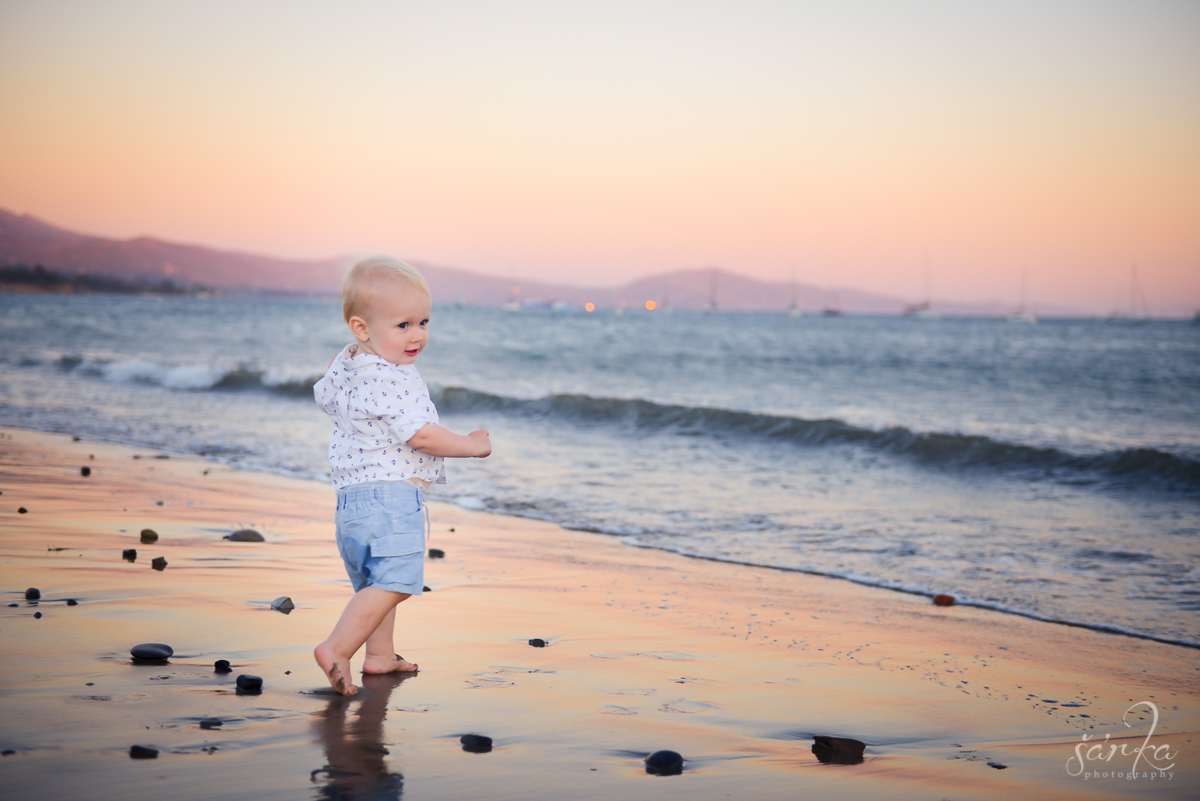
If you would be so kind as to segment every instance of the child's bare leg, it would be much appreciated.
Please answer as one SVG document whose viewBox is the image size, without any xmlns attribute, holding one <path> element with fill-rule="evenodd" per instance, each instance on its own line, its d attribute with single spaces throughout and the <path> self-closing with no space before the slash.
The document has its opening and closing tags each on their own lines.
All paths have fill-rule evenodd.
<svg viewBox="0 0 1200 801">
<path fill-rule="evenodd" d="M 362 672 L 369 674 L 382 674 L 402 672 L 415 672 L 419 667 L 414 663 L 410 663 L 394 652 L 394 625 L 396 608 L 392 608 L 377 628 L 366 641 L 366 652 Z"/>
<path fill-rule="evenodd" d="M 392 614 L 393 622 L 395 605 L 407 598 L 407 594 L 391 592 L 374 587 L 366 587 L 355 594 L 348 604 L 330 636 L 314 650 L 314 656 L 330 682 L 331 686 L 343 695 L 352 695 L 358 692 L 351 680 L 350 658 L 379 627 L 384 618 Z"/>
</svg>

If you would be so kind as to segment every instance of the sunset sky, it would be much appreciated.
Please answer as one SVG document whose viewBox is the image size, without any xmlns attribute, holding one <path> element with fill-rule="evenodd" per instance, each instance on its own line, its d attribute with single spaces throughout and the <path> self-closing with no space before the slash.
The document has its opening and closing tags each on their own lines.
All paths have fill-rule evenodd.
<svg viewBox="0 0 1200 801">
<path fill-rule="evenodd" d="M 711 265 L 757 277 L 856 288 L 918 298 L 927 253 L 934 299 L 1018 301 L 1022 268 L 1028 271 L 1030 300 L 1104 313 L 1127 301 L 1130 265 L 1136 262 L 1153 313 L 1189 314 L 1200 307 L 1200 4 L 1194 0 L 929 2 L 620 2 L 216 2 L 3 0 L 0 14 L 0 207 L 82 232 L 122 238 L 141 235 L 280 256 L 317 258 L 372 250 L 497 275 L 605 286 L 664 270 Z"/>
</svg>

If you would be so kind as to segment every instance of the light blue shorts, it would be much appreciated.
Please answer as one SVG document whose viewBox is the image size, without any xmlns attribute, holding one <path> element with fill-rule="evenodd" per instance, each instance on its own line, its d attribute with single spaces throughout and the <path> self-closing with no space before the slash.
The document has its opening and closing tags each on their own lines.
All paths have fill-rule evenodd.
<svg viewBox="0 0 1200 801">
<path fill-rule="evenodd" d="M 422 593 L 423 581 L 426 514 L 423 488 L 406 481 L 394 481 L 357 484 L 337 490 L 336 532 L 338 547 L 355 592 L 370 586 L 393 592 L 417 595 Z"/>
</svg>

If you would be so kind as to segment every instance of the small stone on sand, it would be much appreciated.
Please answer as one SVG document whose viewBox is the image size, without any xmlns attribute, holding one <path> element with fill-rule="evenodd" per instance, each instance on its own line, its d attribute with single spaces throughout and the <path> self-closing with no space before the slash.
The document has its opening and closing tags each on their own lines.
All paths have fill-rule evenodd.
<svg viewBox="0 0 1200 801">
<path fill-rule="evenodd" d="M 17 508 L 19 509 L 17 510 L 19 514 L 24 514 L 28 513 L 28 509 L 22 506 L 22 507 Z"/>
<path fill-rule="evenodd" d="M 168 563 L 165 558 L 160 556 L 161 557 L 156 557 L 152 560 L 151 565 L 153 569 L 160 571 L 164 570 Z"/>
<path fill-rule="evenodd" d="M 645 761 L 647 773 L 654 775 L 677 775 L 681 773 L 683 768 L 683 758 L 679 753 L 669 750 L 660 750 L 646 757 Z"/>
<path fill-rule="evenodd" d="M 76 435 L 77 436 L 73 436 L 73 440 L 74 442 L 78 442 L 81 441 L 81 437 Z"/>
<path fill-rule="evenodd" d="M 263 535 L 252 529 L 242 529 L 225 536 L 225 539 L 237 542 L 265 542 Z"/>
<path fill-rule="evenodd" d="M 143 543 L 153 543 L 157 541 L 159 536 L 156 531 L 147 528 L 142 530 L 140 533 L 140 541 Z"/>
<path fill-rule="evenodd" d="M 159 506 L 163 506 L 164 504 L 165 503 L 161 500 L 159 500 L 154 503 Z"/>
<path fill-rule="evenodd" d="M 217 672 L 230 672 L 231 669 L 230 661 L 223 659 L 215 661 L 214 666 L 214 670 Z"/>
<path fill-rule="evenodd" d="M 7 756 L 14 755 L 18 752 L 14 749 L 6 749 L 0 753 L 0 755 Z"/>
<path fill-rule="evenodd" d="M 938 594 L 934 596 L 933 601 L 937 606 L 949 606 L 954 604 L 956 600 L 954 596 L 946 594 Z"/>
<path fill-rule="evenodd" d="M 173 648 L 168 645 L 160 643 L 144 643 L 133 646 L 130 651 L 131 655 L 136 659 L 147 661 L 158 661 L 165 660 L 173 655 Z"/>
<path fill-rule="evenodd" d="M 19 604 L 17 603 L 11 603 L 10 602 L 9 607 L 19 607 Z"/>
<path fill-rule="evenodd" d="M 423 586 L 422 591 L 425 592 L 432 592 L 431 588 L 427 586 Z"/>
<path fill-rule="evenodd" d="M 430 548 L 428 552 L 429 558 L 436 559 L 444 558 L 445 554 L 444 550 L 436 548 Z"/>
<path fill-rule="evenodd" d="M 828 764 L 858 764 L 862 762 L 866 744 L 854 739 L 820 735 L 815 735 L 812 752 L 820 762 Z"/>
<path fill-rule="evenodd" d="M 223 721 L 218 718 L 204 718 L 199 721 L 199 725 L 201 729 L 210 730 L 218 728 L 223 725 Z"/>
<path fill-rule="evenodd" d="M 263 681 L 261 677 L 245 674 L 240 674 L 236 680 L 236 685 L 238 689 L 248 692 L 257 692 L 261 691 L 263 685 Z"/>
<path fill-rule="evenodd" d="M 80 470 L 81 475 L 84 477 L 90 476 L 91 472 L 91 468 L 87 466 L 83 466 Z"/>
<path fill-rule="evenodd" d="M 69 606 L 77 606 L 78 602 L 74 599 L 67 599 L 66 601 L 66 605 Z"/>
<path fill-rule="evenodd" d="M 130 757 L 134 759 L 155 759 L 158 755 L 158 751 L 153 748 L 136 745 L 130 747 Z"/>
<path fill-rule="evenodd" d="M 137 553 L 136 549 L 124 549 L 122 553 L 122 558 L 127 561 L 132 562 L 136 561 L 137 557 Z"/>
<path fill-rule="evenodd" d="M 492 738 L 486 736 L 473 734 L 468 734 L 460 736 L 460 742 L 464 751 L 475 753 L 486 753 L 491 751 L 493 743 Z"/>
<path fill-rule="evenodd" d="M 41 619 L 44 615 L 39 611 L 32 616 L 36 619 Z"/>
<path fill-rule="evenodd" d="M 455 528 L 453 527 L 451 527 L 447 530 L 452 533 L 455 532 Z"/>
<path fill-rule="evenodd" d="M 24 595 L 27 600 L 37 600 L 41 598 L 41 593 L 39 589 L 34 587 L 31 587 L 26 590 Z"/>
<path fill-rule="evenodd" d="M 1006 769 L 1007 765 L 992 762 L 988 762 L 987 765 L 995 769 Z"/>
<path fill-rule="evenodd" d="M 287 614 L 295 608 L 295 606 L 289 596 L 280 596 L 272 601 L 271 605 L 273 609 Z"/>
<path fill-rule="evenodd" d="M 528 641 L 529 645 L 536 648 L 544 648 L 547 644 L 545 640 L 540 638 L 533 638 Z"/>
</svg>

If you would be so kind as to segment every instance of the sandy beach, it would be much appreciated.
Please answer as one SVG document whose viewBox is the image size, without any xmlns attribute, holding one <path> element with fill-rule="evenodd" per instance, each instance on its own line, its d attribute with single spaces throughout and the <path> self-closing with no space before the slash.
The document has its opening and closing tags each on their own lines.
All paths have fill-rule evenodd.
<svg viewBox="0 0 1200 801">
<path fill-rule="evenodd" d="M 1193 798 L 1200 783 L 1200 660 L 1195 649 L 1043 622 L 815 576 L 691 559 L 534 521 L 433 504 L 430 546 L 446 553 L 425 563 L 429 592 L 399 607 L 397 641 L 404 656 L 422 667 L 414 676 L 371 677 L 352 700 L 333 695 L 310 654 L 339 616 L 351 592 L 332 539 L 333 490 L 322 483 L 233 469 L 202 459 L 19 429 L 0 429 L 0 562 L 3 572 L 0 780 L 10 798 L 245 799 L 348 798 L 504 799 L 779 798 L 838 796 L 846 799 Z M 821 761 L 811 748 L 817 734 L 865 742 L 863 760 Z M 661 748 L 680 752 L 685 761 L 680 775 L 649 776 L 643 759 Z M 169 662 L 135 663 L 129 648 L 150 641 L 173 647 Z M 470 732 L 494 739 L 488 753 L 466 752 L 459 737 Z M 242 673 L 262 677 L 262 693 L 240 693 L 234 682 Z M 231 542 L 222 538 L 243 527 L 261 532 L 266 542 Z M 270 608 L 283 595 L 296 604 L 289 615 Z M 156 750 L 155 758 L 131 759 L 133 745 Z M 231 673 L 213 671 L 219 658 L 232 662 Z M 159 534 L 156 543 L 140 542 L 143 528 Z"/>
</svg>

